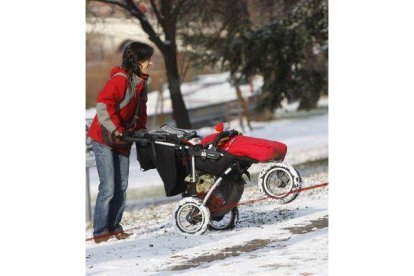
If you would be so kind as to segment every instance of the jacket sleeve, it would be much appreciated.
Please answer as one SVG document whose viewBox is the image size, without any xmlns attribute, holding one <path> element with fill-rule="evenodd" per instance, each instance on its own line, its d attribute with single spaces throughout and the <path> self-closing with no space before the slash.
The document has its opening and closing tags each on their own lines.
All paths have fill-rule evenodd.
<svg viewBox="0 0 414 276">
<path fill-rule="evenodd" d="M 120 76 L 117 76 L 107 81 L 104 87 L 99 94 L 97 100 L 96 110 L 99 123 L 109 131 L 113 133 L 115 130 L 122 133 L 124 129 L 121 124 L 120 118 L 116 112 L 116 107 L 117 103 L 121 102 L 123 98 L 125 92 L 126 84 L 126 79 Z"/>
</svg>

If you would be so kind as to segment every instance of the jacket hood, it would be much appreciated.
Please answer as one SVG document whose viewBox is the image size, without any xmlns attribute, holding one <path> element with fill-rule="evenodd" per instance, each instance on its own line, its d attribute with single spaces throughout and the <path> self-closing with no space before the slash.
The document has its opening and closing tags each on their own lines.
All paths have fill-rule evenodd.
<svg viewBox="0 0 414 276">
<path fill-rule="evenodd" d="M 111 77 L 116 74 L 120 72 L 125 73 L 126 75 L 126 71 L 122 68 L 119 66 L 114 67 L 111 71 L 110 76 Z"/>
<path fill-rule="evenodd" d="M 147 80 L 148 85 L 149 84 L 151 79 L 150 78 L 148 74 L 141 74 L 141 76 L 139 76 L 135 74 L 133 74 L 132 82 L 133 84 L 137 84 L 143 81 L 143 80 Z M 111 78 L 116 74 L 121 72 L 127 75 L 127 73 L 122 67 L 118 66 L 115 66 L 111 71 L 110 76 Z"/>
</svg>

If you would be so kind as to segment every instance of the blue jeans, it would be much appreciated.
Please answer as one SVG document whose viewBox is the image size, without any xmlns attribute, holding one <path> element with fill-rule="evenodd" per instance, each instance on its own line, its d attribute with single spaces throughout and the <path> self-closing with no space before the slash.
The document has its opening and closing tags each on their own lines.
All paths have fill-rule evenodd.
<svg viewBox="0 0 414 276">
<path fill-rule="evenodd" d="M 122 155 L 114 151 L 109 147 L 93 140 L 93 150 L 95 157 L 99 178 L 100 180 L 94 213 L 93 224 L 94 231 L 92 235 L 97 236 L 123 231 L 122 227 L 120 224 L 125 206 L 126 198 L 126 192 L 128 184 L 129 168 L 129 156 Z"/>
</svg>

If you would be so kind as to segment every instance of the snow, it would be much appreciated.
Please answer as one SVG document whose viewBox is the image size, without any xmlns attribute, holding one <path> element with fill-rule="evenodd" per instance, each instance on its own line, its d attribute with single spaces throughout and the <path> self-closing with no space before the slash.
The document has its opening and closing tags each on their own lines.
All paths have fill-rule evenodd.
<svg viewBox="0 0 414 276">
<path fill-rule="evenodd" d="M 328 193 L 326 188 L 305 191 L 300 194 L 296 200 L 286 205 L 278 205 L 273 201 L 269 200 L 243 205 L 247 200 L 263 198 L 263 196 L 254 185 L 247 185 L 239 206 L 240 218 L 236 228 L 230 231 L 208 231 L 202 236 L 183 236 L 174 229 L 172 211 L 177 203 L 174 202 L 126 213 L 124 220 L 129 231 L 135 233 L 129 239 L 121 241 L 113 239 L 99 245 L 88 240 L 86 247 L 86 270 L 89 275 L 154 275 L 194 275 L 198 273 L 225 275 L 246 275 L 254 273 L 262 275 L 311 275 L 327 275 L 328 241 L 327 221 L 328 211 Z M 327 180 L 327 172 L 304 178 L 304 186 L 308 186 L 316 181 L 322 182 Z M 316 224 L 315 221 L 325 221 L 325 224 Z"/>
<path fill-rule="evenodd" d="M 196 81 L 181 84 L 182 95 L 187 108 L 191 109 L 204 106 L 235 100 L 237 99 L 235 88 L 230 84 L 229 79 L 230 75 L 227 71 L 226 73 L 204 75 L 200 75 Z M 153 115 L 156 110 L 156 103 L 160 93 L 149 93 L 147 105 L 148 113 L 149 115 Z M 163 110 L 165 113 L 172 112 L 172 104 L 170 98 L 169 90 L 165 87 L 163 91 Z M 254 93 L 257 93 L 258 89 L 263 85 L 263 79 L 258 77 L 259 78 L 254 79 L 253 84 Z M 248 85 L 240 85 L 243 97 L 251 96 L 252 94 Z"/>
</svg>

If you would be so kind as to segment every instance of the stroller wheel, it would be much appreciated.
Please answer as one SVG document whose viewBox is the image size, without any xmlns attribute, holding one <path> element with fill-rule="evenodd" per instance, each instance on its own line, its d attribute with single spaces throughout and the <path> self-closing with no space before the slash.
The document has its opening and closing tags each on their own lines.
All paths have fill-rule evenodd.
<svg viewBox="0 0 414 276">
<path fill-rule="evenodd" d="M 231 211 L 224 215 L 216 218 L 213 217 L 210 222 L 208 228 L 211 230 L 226 230 L 233 229 L 238 220 L 239 215 L 237 206 L 236 208 L 235 206 Z"/>
<path fill-rule="evenodd" d="M 207 207 L 203 205 L 201 200 L 197 198 L 191 197 L 186 197 L 179 201 L 179 203 L 174 213 L 176 223 L 176 227 L 181 233 L 188 234 L 194 234 L 199 235 L 204 233 L 207 229 L 210 219 L 210 212 Z"/>
<path fill-rule="evenodd" d="M 259 176 L 259 183 L 258 183 L 260 190 L 264 192 L 267 195 L 275 199 L 280 203 L 284 204 L 292 201 L 298 196 L 301 183 L 301 178 L 298 172 L 291 166 L 287 164 L 283 163 L 272 163 L 264 169 L 263 169 Z"/>
</svg>

